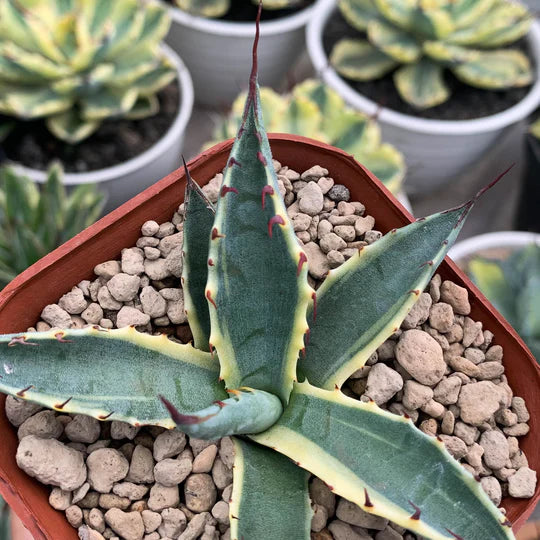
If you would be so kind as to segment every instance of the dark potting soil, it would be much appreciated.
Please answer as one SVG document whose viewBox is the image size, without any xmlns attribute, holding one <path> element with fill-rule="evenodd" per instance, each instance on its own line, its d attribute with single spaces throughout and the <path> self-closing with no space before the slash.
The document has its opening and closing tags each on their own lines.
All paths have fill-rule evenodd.
<svg viewBox="0 0 540 540">
<path fill-rule="evenodd" d="M 0 146 L 0 158 L 14 161 L 31 168 L 45 170 L 53 159 L 61 161 L 66 172 L 86 172 L 116 165 L 139 155 L 159 140 L 167 131 L 172 124 L 178 112 L 179 89 L 177 81 L 174 81 L 158 93 L 160 109 L 156 115 L 139 120 L 113 119 L 105 121 L 92 136 L 73 146 L 54 137 L 46 128 L 42 120 L 20 122 Z"/>
<path fill-rule="evenodd" d="M 254 22 L 257 16 L 258 6 L 250 0 L 232 0 L 230 10 L 218 20 L 236 22 Z M 293 8 L 279 9 L 263 9 L 261 15 L 261 22 L 269 21 L 289 16 L 312 4 L 314 0 L 303 0 L 299 5 Z M 178 7 L 174 0 L 168 0 L 171 5 Z"/>
<path fill-rule="evenodd" d="M 449 70 L 445 70 L 445 80 L 451 92 L 450 98 L 442 104 L 425 110 L 419 110 L 402 100 L 395 88 L 392 73 L 388 74 L 380 79 L 363 82 L 359 82 L 344 78 L 348 85 L 361 94 L 386 108 L 417 117 L 441 120 L 467 120 L 491 115 L 506 110 L 520 101 L 529 92 L 529 87 L 513 88 L 502 91 L 493 91 L 476 88 L 465 84 L 458 80 Z M 334 45 L 343 37 L 360 38 L 362 34 L 349 25 L 337 9 L 328 20 L 323 32 L 323 45 L 326 55 L 329 57 Z M 528 54 L 527 46 L 523 41 L 513 45 Z"/>
</svg>

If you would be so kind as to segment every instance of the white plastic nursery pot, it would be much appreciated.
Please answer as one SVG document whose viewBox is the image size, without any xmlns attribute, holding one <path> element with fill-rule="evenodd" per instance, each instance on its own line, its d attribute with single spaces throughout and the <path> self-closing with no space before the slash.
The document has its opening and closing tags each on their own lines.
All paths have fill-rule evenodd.
<svg viewBox="0 0 540 540">
<path fill-rule="evenodd" d="M 166 133 L 160 139 L 144 152 L 129 160 L 114 166 L 82 173 L 64 173 L 64 183 L 67 187 L 90 183 L 96 183 L 99 189 L 106 194 L 107 200 L 104 213 L 112 210 L 136 195 L 161 178 L 178 168 L 181 162 L 181 152 L 183 145 L 185 130 L 192 113 L 194 97 L 193 86 L 190 75 L 182 59 L 170 47 L 163 45 L 166 54 L 176 67 L 179 90 L 179 104 L 176 117 Z M 38 183 L 45 183 L 47 176 L 45 171 L 16 165 L 17 170 Z"/>
<path fill-rule="evenodd" d="M 328 20 L 337 8 L 335 0 L 318 0 L 306 31 L 308 53 L 315 69 L 326 83 L 340 94 L 350 105 L 371 115 L 377 115 L 384 140 L 394 145 L 404 154 L 408 167 L 406 189 L 409 194 L 422 194 L 434 191 L 454 179 L 466 170 L 467 166 L 479 160 L 484 152 L 495 143 L 505 130 L 509 130 L 524 119 L 540 105 L 540 24 L 535 20 L 527 37 L 530 53 L 536 66 L 536 80 L 527 95 L 519 102 L 506 110 L 483 118 L 455 121 L 424 119 L 387 109 L 381 109 L 378 104 L 355 91 L 331 66 L 323 47 L 323 32 Z"/>
<path fill-rule="evenodd" d="M 214 107 L 229 106 L 244 87 L 251 69 L 251 54 L 255 29 L 254 21 L 241 23 L 205 18 L 191 15 L 175 7 L 169 7 L 172 23 L 166 41 L 184 60 L 193 78 L 196 101 L 201 104 Z M 284 78 L 287 72 L 305 49 L 305 26 L 312 15 L 313 7 L 307 7 L 291 15 L 270 21 L 260 23 L 260 41 L 258 49 L 258 78 L 261 85 L 277 88 Z"/>
<path fill-rule="evenodd" d="M 534 243 L 540 246 L 540 234 L 528 232 L 514 231 L 500 231 L 474 236 L 462 241 L 458 242 L 450 249 L 448 254 L 460 267 L 464 268 L 467 264 L 468 260 L 477 255 L 498 257 L 506 252 L 518 250 Z"/>
</svg>

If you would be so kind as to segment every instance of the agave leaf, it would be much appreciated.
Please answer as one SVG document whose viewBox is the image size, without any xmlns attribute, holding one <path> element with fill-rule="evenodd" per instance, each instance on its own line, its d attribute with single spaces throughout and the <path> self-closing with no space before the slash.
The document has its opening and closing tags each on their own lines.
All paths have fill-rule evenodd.
<svg viewBox="0 0 540 540">
<path fill-rule="evenodd" d="M 38 73 L 29 71 L 12 59 L 5 56 L 0 53 L 0 81 L 10 83 L 27 84 L 40 83 L 43 81 L 43 77 Z"/>
<path fill-rule="evenodd" d="M 426 1 L 420 0 L 419 5 L 411 19 L 410 27 L 413 32 L 425 38 L 435 40 L 440 39 L 444 39 L 454 31 L 455 27 L 451 16 L 445 8 L 446 7 L 437 8 L 431 5 L 429 0 Z M 427 8 L 422 7 L 424 4 L 428 4 Z"/>
<path fill-rule="evenodd" d="M 215 214 L 214 206 L 207 198 L 199 187 L 192 179 L 186 166 L 185 167 L 187 182 L 184 201 L 185 205 L 185 217 L 183 233 L 183 262 L 182 279 L 185 307 L 189 324 L 194 340 L 195 348 L 209 352 L 210 330 L 210 316 L 205 291 L 208 274 L 208 265 L 209 241 Z"/>
<path fill-rule="evenodd" d="M 12 168 L 8 167 L 0 169 L 0 184 L 4 193 L 5 199 L 4 208 L 8 221 L 15 223 L 31 223 L 39 200 L 39 191 L 35 184 L 27 177 L 17 175 Z"/>
<path fill-rule="evenodd" d="M 316 303 L 308 314 L 310 337 L 304 356 L 298 363 L 299 373 L 310 382 L 322 388 L 331 389 L 342 384 L 356 369 L 362 367 L 371 354 L 398 328 L 420 293 L 426 286 L 457 236 L 472 205 L 472 201 L 461 207 L 429 216 L 402 228 L 392 230 L 375 243 L 362 248 L 342 266 L 331 272 L 317 292 Z M 347 320 L 349 324 L 343 325 L 342 320 Z"/>
<path fill-rule="evenodd" d="M 525 86 L 531 83 L 533 77 L 533 73 L 529 60 L 525 54 L 518 50 L 506 49 L 502 50 L 481 52 L 477 59 L 460 64 L 452 69 L 455 75 L 461 80 L 473 86 L 490 89 L 502 89 L 517 86 Z"/>
<path fill-rule="evenodd" d="M 91 121 L 96 120 L 101 120 L 127 112 L 134 106 L 138 96 L 137 90 L 133 88 L 129 88 L 121 90 L 114 90 L 110 88 L 103 88 L 99 93 L 91 94 L 83 98 L 81 101 L 82 108 L 81 115 L 83 119 Z"/>
<path fill-rule="evenodd" d="M 455 0 L 450 3 L 451 16 L 456 28 L 463 28 L 475 23 L 477 21 L 481 19 L 491 8 L 496 1 L 497 0 Z"/>
<path fill-rule="evenodd" d="M 379 126 L 374 120 L 361 113 L 351 110 L 346 110 L 340 116 L 339 120 L 340 128 L 340 132 L 335 134 L 332 144 L 348 152 L 356 157 L 365 152 L 375 151 L 381 144 L 381 135 Z"/>
<path fill-rule="evenodd" d="M 221 376 L 229 388 L 248 386 L 272 393 L 286 402 L 296 374 L 296 362 L 306 328 L 306 310 L 312 291 L 307 282 L 306 256 L 300 248 L 280 194 L 267 136 L 263 126 L 256 74 L 258 65 L 254 62 L 243 120 L 226 166 L 210 241 L 208 279 L 206 290 L 211 320 L 211 341 L 218 353 L 221 365 Z M 277 275 L 281 276 L 279 282 L 273 278 Z"/>
<path fill-rule="evenodd" d="M 535 275 L 531 275 L 516 299 L 517 314 L 520 327 L 516 328 L 521 331 L 525 337 L 531 337 L 540 339 L 540 274 Z"/>
<path fill-rule="evenodd" d="M 216 401 L 211 405 L 201 410 L 186 414 L 179 412 L 173 404 L 161 396 L 162 400 L 178 428 L 192 437 L 208 440 L 213 440 L 227 436 L 262 432 L 274 424 L 282 414 L 283 408 L 281 401 L 277 396 L 264 391 L 247 387 L 243 387 L 237 390 L 226 390 L 233 396 L 227 399 Z"/>
<path fill-rule="evenodd" d="M 378 19 L 379 14 L 372 0 L 339 0 L 338 6 L 342 14 L 349 24 L 358 30 L 363 31 L 367 30 L 368 24 L 371 20 Z"/>
<path fill-rule="evenodd" d="M 374 150 L 356 153 L 356 159 L 370 170 L 377 178 L 381 180 L 390 191 L 395 194 L 399 192 L 405 175 L 405 164 L 403 156 L 395 147 L 385 143 Z"/>
<path fill-rule="evenodd" d="M 413 64 L 403 66 L 394 72 L 394 83 L 401 97 L 408 103 L 420 109 L 432 107 L 440 104 L 444 102 L 448 99 L 450 92 L 444 81 L 443 74 L 443 67 L 424 56 L 417 62 Z"/>
<path fill-rule="evenodd" d="M 327 483 L 335 493 L 360 506 L 364 511 L 385 517 L 406 528 L 434 540 L 442 540 L 459 538 L 500 540 L 513 538 L 511 525 L 491 502 L 479 483 L 452 458 L 438 439 L 430 437 L 415 428 L 411 420 L 394 415 L 377 407 L 374 402 L 366 403 L 349 398 L 338 391 L 325 391 L 306 384 L 295 384 L 289 405 L 277 423 L 264 433 L 250 437 L 257 442 L 274 448 L 292 459 Z M 366 459 L 367 455 L 377 459 Z"/>
<path fill-rule="evenodd" d="M 230 505 L 231 538 L 278 540 L 288 539 L 301 540 L 309 540 L 312 513 L 308 489 L 308 474 L 283 455 L 247 440 L 233 438 L 235 451 L 233 471 L 233 488 Z"/>
<path fill-rule="evenodd" d="M 0 5 L 0 34 L 3 38 L 12 42 L 28 51 L 45 55 L 49 60 L 62 62 L 65 59 L 61 51 L 52 39 L 51 30 L 52 26 L 50 17 L 47 17 L 47 12 L 49 8 L 49 4 L 35 5 L 30 9 L 25 9 L 20 2 L 15 2 L 12 0 L 4 0 Z"/>
<path fill-rule="evenodd" d="M 180 9 L 194 15 L 209 18 L 219 18 L 226 14 L 230 7 L 230 0 L 175 0 Z"/>
<path fill-rule="evenodd" d="M 291 98 L 288 104 L 287 113 L 281 116 L 275 126 L 276 131 L 310 137 L 324 142 L 328 142 L 326 135 L 321 129 L 323 117 L 316 103 L 306 97 L 298 95 Z"/>
<path fill-rule="evenodd" d="M 65 66 L 52 61 L 38 53 L 30 52 L 24 48 L 19 46 L 12 42 L 5 42 L 0 42 L 0 55 L 6 59 L 8 59 L 22 70 L 35 75 L 44 80 L 53 80 L 56 78 L 70 75 L 70 70 Z"/>
<path fill-rule="evenodd" d="M 170 26 L 170 18 L 166 9 L 157 2 L 146 3 L 143 11 L 144 19 L 141 30 L 137 38 L 132 44 L 131 51 L 135 51 L 137 55 L 143 53 L 148 49 L 153 50 L 166 35 Z"/>
<path fill-rule="evenodd" d="M 373 0 L 373 1 L 377 8 L 384 17 L 386 19 L 400 27 L 400 28 L 409 29 L 414 15 L 417 4 L 417 0 Z"/>
<path fill-rule="evenodd" d="M 130 120 L 146 118 L 154 115 L 158 113 L 159 109 L 159 102 L 158 98 L 154 95 L 147 96 L 139 96 L 130 111 L 124 116 Z"/>
<path fill-rule="evenodd" d="M 330 61 L 338 73 L 353 80 L 364 81 L 383 77 L 387 73 L 393 69 L 399 64 L 396 61 L 373 46 L 365 40 L 343 38 L 334 47 L 331 53 Z"/>
<path fill-rule="evenodd" d="M 451 65 L 468 61 L 475 60 L 482 54 L 477 50 L 447 43 L 443 41 L 428 41 L 423 42 L 423 52 L 433 60 Z"/>
<path fill-rule="evenodd" d="M 133 44 L 138 38 L 141 33 L 145 22 L 145 18 L 143 12 L 137 9 L 137 5 L 129 0 L 115 0 L 113 13 L 111 17 L 112 22 L 111 31 L 107 33 L 107 39 L 103 40 L 102 46 L 96 54 L 96 60 L 103 61 L 113 61 L 119 55 L 127 50 L 131 49 Z"/>
<path fill-rule="evenodd" d="M 62 235 L 60 241 L 55 245 L 60 245 L 80 232 L 90 224 L 95 222 L 100 217 L 105 201 L 105 195 L 97 189 L 95 185 L 89 184 L 83 184 L 75 188 L 70 194 L 65 203 L 64 208 L 63 224 L 61 228 Z"/>
<path fill-rule="evenodd" d="M 498 1 L 483 16 L 476 19 L 474 23 L 451 34 L 447 39 L 451 43 L 462 45 L 469 45 L 490 48 L 507 44 L 517 40 L 528 32 L 531 23 L 531 19 L 525 7 L 515 2 L 502 2 Z"/>
<path fill-rule="evenodd" d="M 66 193 L 61 176 L 61 167 L 57 164 L 49 169 L 46 181 L 41 188 L 37 205 L 32 220 L 26 223 L 31 223 L 31 227 L 39 236 L 46 250 L 50 251 L 60 244 L 59 240 L 56 236 L 57 232 L 62 229 L 61 217 L 64 211 L 64 202 L 66 198 Z"/>
<path fill-rule="evenodd" d="M 45 86 L 18 86 L 0 83 L 0 113 L 15 115 L 23 119 L 33 119 L 65 111 L 72 106 L 73 101 L 70 97 L 56 93 L 54 90 Z"/>
<path fill-rule="evenodd" d="M 216 399 L 223 399 L 226 395 L 218 379 L 218 364 L 209 354 L 171 341 L 165 336 L 151 336 L 140 333 L 131 327 L 108 331 L 95 326 L 86 329 L 0 335 L 0 357 L 3 367 L 3 375 L 0 381 L 0 391 L 32 401 L 63 412 L 85 414 L 100 419 L 122 420 L 131 423 L 160 425 L 168 428 L 175 427 L 166 410 L 156 397 L 159 393 L 167 396 L 184 410 L 191 411 L 201 408 Z M 115 377 L 111 377 L 111 363 L 114 363 Z"/>
<path fill-rule="evenodd" d="M 71 108 L 61 113 L 47 117 L 46 120 L 47 129 L 58 138 L 72 144 L 79 142 L 94 133 L 100 127 L 100 121 L 96 120 L 88 120 L 81 118 L 79 111 L 75 108 Z"/>
<path fill-rule="evenodd" d="M 0 121 L 0 144 L 5 140 L 12 131 L 15 128 L 16 124 L 14 121 L 10 121 L 2 119 L 2 121 Z"/>
<path fill-rule="evenodd" d="M 341 96 L 321 81 L 314 79 L 308 79 L 294 87 L 292 94 L 295 97 L 304 97 L 315 103 L 322 116 L 322 121 L 320 129 L 331 143 L 335 139 L 348 128 L 343 127 L 343 116 L 346 106 Z M 362 116 L 362 113 L 357 112 L 357 116 Z M 265 122 L 267 117 L 264 113 Z M 261 94 L 263 101 L 265 97 Z"/>
<path fill-rule="evenodd" d="M 0 538 L 7 540 L 11 537 L 10 517 L 10 511 L 9 507 L 0 495 Z"/>
<path fill-rule="evenodd" d="M 166 86 L 168 84 L 176 77 L 176 71 L 171 61 L 166 56 L 161 56 L 159 65 L 151 71 L 139 77 L 132 83 L 133 89 L 137 90 L 140 96 L 147 96 L 155 93 Z"/>
<path fill-rule="evenodd" d="M 422 48 L 412 34 L 390 24 L 379 20 L 373 20 L 368 24 L 367 33 L 370 42 L 387 55 L 401 63 L 409 63 L 417 61 L 422 53 Z"/>
</svg>

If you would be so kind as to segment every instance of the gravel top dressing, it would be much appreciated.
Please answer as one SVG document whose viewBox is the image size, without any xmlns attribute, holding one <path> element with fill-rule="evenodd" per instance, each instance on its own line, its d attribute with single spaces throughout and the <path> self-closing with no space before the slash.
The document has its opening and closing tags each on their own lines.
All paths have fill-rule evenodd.
<svg viewBox="0 0 540 540">
<path fill-rule="evenodd" d="M 229 438 L 209 442 L 157 427 L 135 427 L 122 422 L 101 422 L 88 416 L 63 414 L 42 409 L 37 405 L 8 396 L 5 413 L 18 431 L 17 463 L 25 472 L 52 487 L 49 504 L 63 513 L 82 539 L 120 538 L 127 540 L 190 539 L 229 540 L 229 501 L 232 489 L 233 444 Z M 504 495 L 530 499 L 536 488 L 536 472 L 529 469 L 526 456 L 519 448 L 519 438 L 529 432 L 529 415 L 524 399 L 514 396 L 504 374 L 504 351 L 490 331 L 471 319 L 468 291 L 436 274 L 400 327 L 341 388 L 345 394 L 356 399 L 369 400 L 398 415 L 408 415 L 423 432 L 439 437 L 453 456 L 476 477 L 496 506 Z M 182 270 L 183 204 L 168 222 L 159 224 L 151 220 L 143 224 L 135 247 L 124 249 L 117 260 L 105 261 L 94 268 L 96 279 L 79 283 L 55 304 L 45 307 L 34 330 L 99 325 L 107 329 L 135 325 L 140 332 L 163 333 L 183 343 L 191 341 L 180 280 Z M 348 188 L 334 183 L 327 170 L 317 165 L 300 174 L 274 161 L 280 188 L 295 230 L 308 257 L 310 285 L 317 288 L 328 271 L 340 265 L 363 246 L 377 241 L 382 236 L 362 202 L 351 201 Z M 309 487 L 314 511 L 311 528 L 313 540 L 414 540 L 416 535 L 335 495 L 323 482 L 314 477 Z M 222 178 L 220 173 L 202 189 L 213 203 L 217 200 Z"/>
</svg>

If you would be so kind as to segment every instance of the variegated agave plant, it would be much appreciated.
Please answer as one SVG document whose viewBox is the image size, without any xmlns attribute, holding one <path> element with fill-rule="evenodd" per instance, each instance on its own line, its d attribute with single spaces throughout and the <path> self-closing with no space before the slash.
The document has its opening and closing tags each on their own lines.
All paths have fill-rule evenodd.
<svg viewBox="0 0 540 540">
<path fill-rule="evenodd" d="M 330 61 L 340 74 L 352 80 L 363 81 L 377 79 L 394 70 L 394 84 L 401 97 L 410 104 L 421 109 L 438 105 L 449 99 L 450 91 L 443 73 L 447 68 L 459 79 L 469 85 L 494 91 L 531 84 L 533 73 L 528 57 L 518 49 L 502 48 L 527 34 L 532 18 L 525 7 L 517 2 L 506 0 L 339 0 L 339 7 L 346 20 L 368 38 L 354 39 L 344 38 L 334 46 Z"/>
<path fill-rule="evenodd" d="M 108 330 L 98 328 L 0 336 L 0 356 L 3 367 L 0 391 L 62 411 L 130 422 L 136 425 L 151 424 L 180 429 L 193 436 L 213 439 L 232 434 L 235 442 L 234 485 L 230 507 L 231 539 L 310 539 L 311 510 L 308 492 L 308 470 L 323 479 L 336 494 L 342 495 L 368 512 L 381 515 L 430 539 L 492 540 L 513 538 L 510 522 L 492 504 L 478 482 L 447 453 L 441 441 L 419 432 L 409 418 L 396 416 L 377 407 L 345 396 L 339 389 L 348 376 L 362 366 L 376 348 L 397 329 L 455 239 L 474 201 L 390 232 L 376 243 L 365 247 L 328 277 L 316 293 L 307 283 L 307 259 L 296 238 L 278 190 L 269 144 L 262 122 L 255 62 L 242 121 L 226 167 L 216 211 L 188 175 L 184 237 L 184 294 L 195 347 L 128 329 Z"/>
<path fill-rule="evenodd" d="M 231 7 L 231 3 L 239 0 L 174 0 L 180 9 L 194 15 L 209 18 L 218 18 L 222 17 L 228 13 Z M 263 0 L 263 9 L 270 10 L 286 9 L 300 7 L 307 2 L 304 0 Z M 259 0 L 251 0 L 255 5 L 259 4 Z M 240 0 L 244 2 L 249 2 L 249 0 Z"/>
<path fill-rule="evenodd" d="M 405 173 L 405 162 L 402 154 L 390 144 L 381 142 L 381 132 L 376 120 L 361 112 L 350 109 L 336 92 L 321 82 L 313 79 L 309 79 L 295 86 L 289 96 L 282 96 L 270 88 L 264 86 L 260 90 L 261 107 L 268 132 L 279 132 L 306 136 L 325 142 L 348 152 L 369 169 L 395 194 L 400 191 Z M 205 145 L 209 147 L 221 141 L 235 136 L 238 125 L 241 121 L 246 94 L 242 93 L 234 102 L 230 116 L 218 125 L 214 131 L 214 140 Z"/>
<path fill-rule="evenodd" d="M 171 62 L 159 49 L 159 43 L 167 32 L 170 23 L 166 10 L 156 2 L 141 2 L 137 0 L 0 0 L 0 113 L 23 120 L 44 118 L 48 129 L 57 137 L 69 143 L 77 143 L 95 132 L 104 120 L 113 117 L 142 118 L 156 113 L 159 108 L 156 93 L 174 79 L 176 72 Z"/>
</svg>

